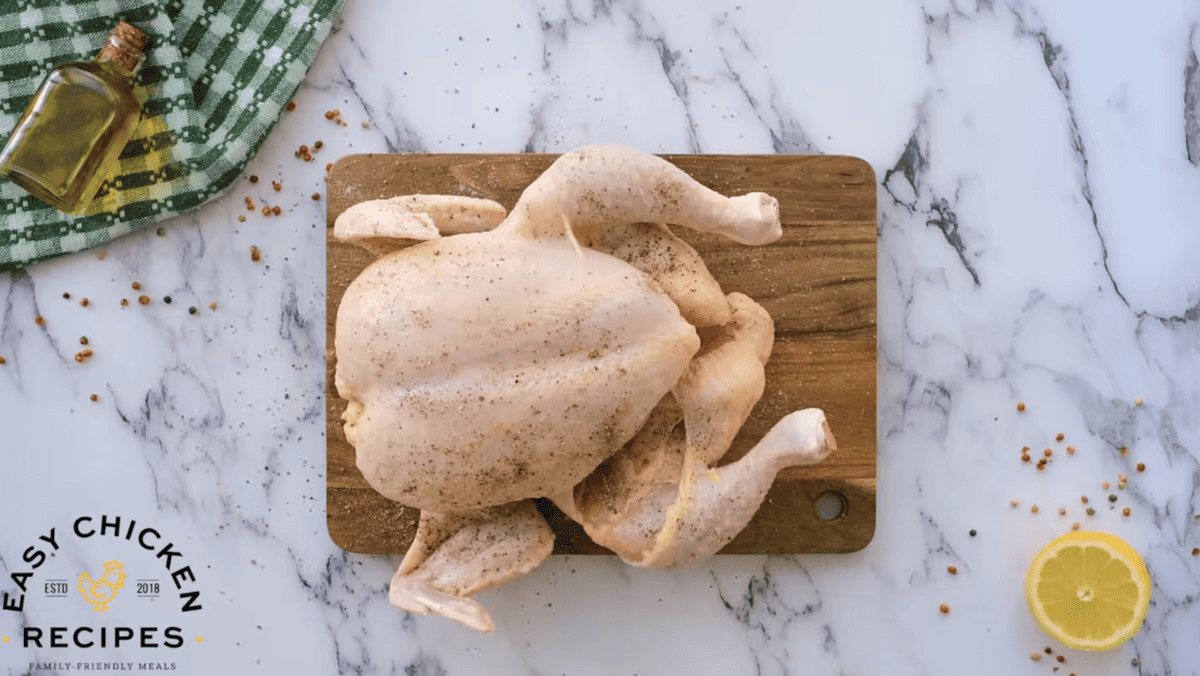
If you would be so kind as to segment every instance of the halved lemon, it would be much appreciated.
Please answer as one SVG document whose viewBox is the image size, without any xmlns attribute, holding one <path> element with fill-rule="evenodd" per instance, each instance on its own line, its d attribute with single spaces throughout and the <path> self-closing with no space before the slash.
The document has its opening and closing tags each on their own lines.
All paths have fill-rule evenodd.
<svg viewBox="0 0 1200 676">
<path fill-rule="evenodd" d="M 1072 648 L 1090 651 L 1103 651 L 1118 647 L 1138 632 L 1148 612 L 1152 586 L 1148 571 L 1141 556 L 1125 541 L 1110 533 L 1078 531 L 1061 536 L 1044 547 L 1033 560 L 1026 577 L 1026 595 L 1031 613 L 1045 632 Z"/>
</svg>

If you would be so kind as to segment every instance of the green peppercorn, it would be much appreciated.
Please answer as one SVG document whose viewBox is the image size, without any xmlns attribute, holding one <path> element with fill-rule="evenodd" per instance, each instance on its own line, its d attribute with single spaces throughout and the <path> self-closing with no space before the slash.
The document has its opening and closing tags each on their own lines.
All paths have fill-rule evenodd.
<svg viewBox="0 0 1200 676">
<path fill-rule="evenodd" d="M 1114 494 L 1110 494 L 1109 498 L 1109 502 L 1115 503 L 1118 499 L 1116 495 Z"/>
<path fill-rule="evenodd" d="M 969 531 L 969 535 L 972 537 L 974 537 L 977 535 L 977 531 L 974 529 L 973 529 Z"/>
<path fill-rule="evenodd" d="M 197 309 L 195 306 L 191 306 L 188 310 L 189 314 L 194 315 L 197 313 Z"/>
<path fill-rule="evenodd" d="M 163 302 L 169 304 L 173 301 L 172 300 L 170 296 L 166 296 L 163 298 Z"/>
</svg>

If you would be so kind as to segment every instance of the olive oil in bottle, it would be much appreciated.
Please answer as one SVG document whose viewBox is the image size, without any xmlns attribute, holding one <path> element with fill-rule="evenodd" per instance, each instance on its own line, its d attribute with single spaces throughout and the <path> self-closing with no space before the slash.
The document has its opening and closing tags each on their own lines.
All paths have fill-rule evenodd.
<svg viewBox="0 0 1200 676">
<path fill-rule="evenodd" d="M 134 77 L 144 58 L 143 51 L 149 40 L 147 35 L 132 25 L 121 21 L 109 35 L 103 48 L 93 61 L 62 63 L 52 70 L 29 103 L 0 154 L 0 175 L 62 212 L 72 214 L 83 212 L 105 180 L 115 174 L 118 167 L 117 159 L 140 119 L 142 107 L 134 92 Z"/>
</svg>

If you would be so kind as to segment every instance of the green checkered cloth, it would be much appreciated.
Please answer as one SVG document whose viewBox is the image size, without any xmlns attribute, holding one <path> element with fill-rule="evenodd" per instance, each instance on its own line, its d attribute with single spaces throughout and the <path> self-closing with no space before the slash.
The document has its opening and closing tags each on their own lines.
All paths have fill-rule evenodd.
<svg viewBox="0 0 1200 676">
<path fill-rule="evenodd" d="M 279 118 L 307 72 L 341 8 L 341 0 L 0 0 L 0 142 L 4 141 L 49 70 L 63 61 L 89 61 L 99 52 L 109 31 L 122 19 L 148 33 L 151 41 L 136 83 L 146 94 L 142 120 L 121 156 L 119 175 L 105 183 L 85 215 L 71 216 L 57 211 L 8 181 L 0 179 L 0 271 L 29 266 L 36 262 L 94 247 L 158 221 L 197 208 L 231 186 Z"/>
</svg>

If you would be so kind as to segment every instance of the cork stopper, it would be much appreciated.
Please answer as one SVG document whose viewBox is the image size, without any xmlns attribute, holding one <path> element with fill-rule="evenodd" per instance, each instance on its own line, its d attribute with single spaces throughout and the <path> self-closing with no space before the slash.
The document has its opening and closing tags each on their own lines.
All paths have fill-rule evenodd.
<svg viewBox="0 0 1200 676">
<path fill-rule="evenodd" d="M 100 53 L 100 59 L 114 61 L 131 71 L 136 71 L 144 59 L 143 50 L 149 43 L 149 36 L 131 24 L 121 21 L 110 33 L 105 44 Z"/>
</svg>

